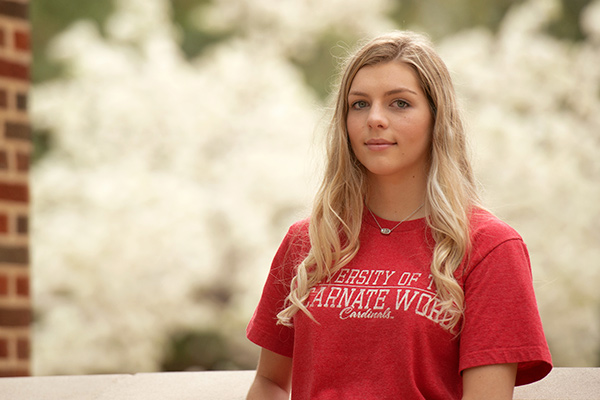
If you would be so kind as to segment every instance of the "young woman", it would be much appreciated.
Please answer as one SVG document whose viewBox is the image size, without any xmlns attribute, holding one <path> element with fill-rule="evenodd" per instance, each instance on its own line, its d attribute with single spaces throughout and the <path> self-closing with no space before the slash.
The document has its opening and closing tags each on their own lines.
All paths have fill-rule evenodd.
<svg viewBox="0 0 600 400">
<path fill-rule="evenodd" d="M 527 250 L 519 234 L 480 206 L 466 148 L 465 134 L 449 72 L 426 38 L 409 32 L 393 32 L 368 42 L 348 59 L 342 76 L 328 138 L 328 159 L 324 176 L 310 218 L 292 225 L 275 257 L 259 304 L 246 332 L 249 339 L 262 347 L 256 378 L 248 394 L 250 399 L 295 399 L 364 399 L 511 399 L 514 386 L 540 380 L 553 368 L 535 300 Z"/>
</svg>

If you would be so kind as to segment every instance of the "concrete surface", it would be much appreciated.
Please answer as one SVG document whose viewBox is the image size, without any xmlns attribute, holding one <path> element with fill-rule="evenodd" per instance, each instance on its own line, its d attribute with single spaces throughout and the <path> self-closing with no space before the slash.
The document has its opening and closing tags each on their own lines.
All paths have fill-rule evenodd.
<svg viewBox="0 0 600 400">
<path fill-rule="evenodd" d="M 542 380 L 532 384 L 516 387 L 514 394 L 513 399 L 518 400 L 600 400 L 600 368 L 554 368 L 548 376 Z"/>
<path fill-rule="evenodd" d="M 217 371 L 209 372 L 143 373 L 132 375 L 51 376 L 45 377 L 0 378 L 0 400 L 220 400 L 243 400 L 254 375 L 254 371 Z M 514 400 L 600 400 L 600 368 L 555 368 L 550 375 L 540 382 L 515 388 Z"/>
</svg>

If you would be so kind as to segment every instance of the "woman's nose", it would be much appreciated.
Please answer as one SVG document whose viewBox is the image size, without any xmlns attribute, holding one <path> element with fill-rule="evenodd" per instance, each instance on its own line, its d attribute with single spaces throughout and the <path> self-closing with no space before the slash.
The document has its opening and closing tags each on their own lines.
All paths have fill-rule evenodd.
<svg viewBox="0 0 600 400">
<path fill-rule="evenodd" d="M 387 128 L 388 122 L 386 117 L 384 111 L 381 106 L 373 105 L 369 111 L 368 120 L 368 124 L 369 128 L 376 129 L 383 129 Z"/>
</svg>

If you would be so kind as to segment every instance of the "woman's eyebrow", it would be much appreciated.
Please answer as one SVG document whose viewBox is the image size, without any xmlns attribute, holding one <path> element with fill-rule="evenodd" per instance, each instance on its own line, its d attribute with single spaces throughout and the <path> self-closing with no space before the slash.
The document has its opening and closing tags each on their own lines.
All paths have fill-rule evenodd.
<svg viewBox="0 0 600 400">
<path fill-rule="evenodd" d="M 388 96 L 404 92 L 408 92 L 412 94 L 417 95 L 418 94 L 414 91 L 408 88 L 404 87 L 400 87 L 400 88 L 393 89 L 385 92 L 383 96 Z M 365 93 L 360 91 L 352 90 L 354 91 L 350 91 L 348 95 L 361 96 L 367 97 L 369 96 Z"/>
<path fill-rule="evenodd" d="M 387 96 L 404 92 L 408 92 L 412 94 L 416 95 L 418 94 L 414 91 L 410 89 L 405 87 L 403 87 L 395 89 L 385 92 L 385 96 Z"/>
<path fill-rule="evenodd" d="M 351 95 L 358 96 L 367 97 L 367 95 L 366 93 L 354 90 L 352 92 L 351 90 L 348 94 L 350 97 Z"/>
</svg>

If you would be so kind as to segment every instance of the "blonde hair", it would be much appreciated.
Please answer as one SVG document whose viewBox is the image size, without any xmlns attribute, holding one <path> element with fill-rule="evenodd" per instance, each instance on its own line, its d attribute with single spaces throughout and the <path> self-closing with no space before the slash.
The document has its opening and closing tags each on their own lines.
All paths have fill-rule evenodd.
<svg viewBox="0 0 600 400">
<path fill-rule="evenodd" d="M 277 315 L 280 324 L 292 326 L 292 317 L 300 310 L 314 320 L 305 304 L 310 294 L 310 289 L 348 264 L 360 249 L 359 237 L 367 188 L 364 168 L 354 154 L 349 143 L 346 125 L 349 89 L 356 74 L 363 66 L 396 61 L 403 62 L 414 69 L 428 98 L 434 120 L 425 205 L 428 223 L 435 241 L 430 269 L 437 289 L 437 296 L 445 315 L 444 326 L 453 331 L 463 316 L 464 292 L 453 275 L 470 249 L 469 217 L 470 209 L 479 203 L 471 166 L 467 154 L 465 133 L 450 75 L 445 65 L 426 38 L 411 32 L 396 31 L 370 40 L 346 60 L 338 89 L 334 111 L 327 137 L 327 162 L 323 179 L 314 201 L 309 227 L 309 233 L 311 248 L 307 256 L 297 267 L 286 302 L 286 308 Z"/>
</svg>

